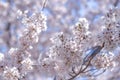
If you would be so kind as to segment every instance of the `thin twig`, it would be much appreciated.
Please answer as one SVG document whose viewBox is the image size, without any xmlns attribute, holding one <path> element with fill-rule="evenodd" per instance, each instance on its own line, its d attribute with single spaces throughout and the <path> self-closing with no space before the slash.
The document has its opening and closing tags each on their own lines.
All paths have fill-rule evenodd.
<svg viewBox="0 0 120 80">
<path fill-rule="evenodd" d="M 90 69 L 84 72 L 84 73 L 96 70 L 97 69 Z"/>
<path fill-rule="evenodd" d="M 53 80 L 57 80 L 56 77 L 56 75 L 53 79 Z"/>
<path fill-rule="evenodd" d="M 85 68 L 82 69 L 82 67 L 77 74 L 73 76 L 71 76 L 73 77 L 67 80 L 72 80 L 85 71 L 88 67 L 92 59 L 93 58 L 91 58 Z"/>
<path fill-rule="evenodd" d="M 116 0 L 114 4 L 112 4 L 116 7 L 118 5 L 119 1 L 120 0 Z"/>
<path fill-rule="evenodd" d="M 44 0 L 41 10 L 42 12 L 43 10 L 46 6 L 47 0 Z"/>
<path fill-rule="evenodd" d="M 95 49 L 91 55 L 89 56 L 88 54 L 87 57 L 84 58 L 83 62 L 78 73 L 72 72 L 76 74 L 74 75 L 75 76 L 71 75 L 72 77 L 69 79 L 67 80 L 72 80 L 82 73 L 84 73 L 84 72 L 89 66 L 92 60 L 101 50 L 104 46 L 105 43 L 103 43 L 102 46 L 99 46 L 95 47 Z M 87 58 L 87 61 L 84 62 L 84 60 Z M 86 63 L 86 65 L 83 69 L 83 64 L 84 66 Z M 73 68 L 72 71 L 74 71 Z"/>
<path fill-rule="evenodd" d="M 6 42 L 9 48 L 10 48 L 10 46 L 11 34 L 10 32 L 11 24 L 9 21 L 6 26 L 6 31 L 9 39 L 6 40 Z"/>
</svg>

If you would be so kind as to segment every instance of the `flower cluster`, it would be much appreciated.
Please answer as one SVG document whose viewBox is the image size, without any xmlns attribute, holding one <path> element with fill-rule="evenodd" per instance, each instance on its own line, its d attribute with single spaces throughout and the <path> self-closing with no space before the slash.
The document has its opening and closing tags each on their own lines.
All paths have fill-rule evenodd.
<svg viewBox="0 0 120 80">
<path fill-rule="evenodd" d="M 88 36 L 89 32 L 88 33 L 89 26 L 88 21 L 84 18 L 80 18 L 78 22 L 73 26 L 73 30 L 72 30 L 74 35 L 78 42 L 79 40 L 80 42 L 85 40 Z"/>
<path fill-rule="evenodd" d="M 29 47 L 33 44 L 38 42 L 38 36 L 41 31 L 45 31 L 47 28 L 46 23 L 46 19 L 45 15 L 41 12 L 42 13 L 35 13 L 33 14 L 29 17 L 28 18 L 26 14 L 24 14 L 24 19 L 23 17 L 22 23 L 27 27 L 24 31 L 20 39 L 20 44 L 23 46 L 21 47 L 25 46 L 23 47 Z"/>
<path fill-rule="evenodd" d="M 32 70 L 33 68 L 33 61 L 29 58 L 27 58 L 21 62 L 23 71 L 27 72 L 28 71 Z"/>
<path fill-rule="evenodd" d="M 1 62 L 0 69 L 0 74 L 3 78 L 5 80 L 17 80 L 25 78 L 26 74 L 34 69 L 33 68 L 34 63 L 31 57 L 31 52 L 28 50 L 31 50 L 33 45 L 33 44 L 37 43 L 39 38 L 38 37 L 41 31 L 47 30 L 46 29 L 46 18 L 42 12 L 40 13 L 36 13 L 30 16 L 31 17 L 25 17 L 24 15 L 23 19 L 23 23 L 26 24 L 26 29 L 25 29 L 20 37 L 19 42 L 21 46 L 16 48 L 11 48 L 8 52 L 8 53 L 3 56 L 1 53 L 0 57 L 1 61 L 0 64 Z M 2 73 L 4 74 L 1 74 Z"/>
<path fill-rule="evenodd" d="M 74 38 L 74 40 L 77 44 L 78 48 L 79 46 L 79 51 L 82 51 L 80 52 L 85 53 L 86 49 L 91 48 L 94 44 L 92 37 L 92 35 L 90 31 L 89 30 L 89 24 L 88 20 L 84 18 L 80 18 L 77 23 L 73 26 L 72 30 Z M 89 46 L 88 47 L 88 45 L 89 45 Z"/>
<path fill-rule="evenodd" d="M 98 44 L 105 43 L 104 49 L 105 47 L 105 49 L 110 51 L 114 49 L 119 46 L 120 42 L 120 20 L 119 15 L 120 17 L 120 13 L 119 9 L 115 8 L 116 9 L 111 9 L 109 13 L 108 12 L 104 18 L 103 16 L 103 25 L 101 25 L 105 28 L 103 30 L 100 34 L 96 35 L 99 36 L 97 38 Z"/>
<path fill-rule="evenodd" d="M 92 62 L 91 64 L 95 66 L 97 69 L 102 69 L 100 68 L 106 69 L 115 67 L 116 64 L 115 63 L 114 59 L 115 57 L 113 53 L 109 52 L 110 53 L 102 53 L 96 56 L 96 57 Z"/>
<path fill-rule="evenodd" d="M 4 80 L 18 80 L 20 78 L 20 74 L 17 68 L 16 67 L 10 68 L 6 67 L 6 68 L 3 73 L 3 76 Z"/>
</svg>

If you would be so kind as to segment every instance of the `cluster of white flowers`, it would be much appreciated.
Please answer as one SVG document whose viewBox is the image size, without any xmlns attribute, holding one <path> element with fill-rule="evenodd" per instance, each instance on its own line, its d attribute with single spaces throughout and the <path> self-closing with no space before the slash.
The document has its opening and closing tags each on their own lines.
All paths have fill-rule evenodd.
<svg viewBox="0 0 120 80">
<path fill-rule="evenodd" d="M 93 46 L 94 44 L 92 37 L 92 35 L 90 31 L 89 30 L 89 21 L 88 23 L 87 19 L 83 18 L 80 18 L 78 22 L 74 25 L 72 29 L 73 29 L 72 32 L 73 30 L 74 39 L 77 44 L 78 47 L 79 45 L 79 51 L 80 49 L 83 54 L 85 52 L 83 51 L 87 51 L 85 50 Z M 89 46 L 88 47 L 88 45 L 89 45 Z"/>
<path fill-rule="evenodd" d="M 17 56 L 18 48 L 11 48 L 8 53 L 10 53 L 8 54 L 14 57 L 16 57 Z"/>
<path fill-rule="evenodd" d="M 105 49 L 110 51 L 114 49 L 119 46 L 120 42 L 120 20 L 119 15 L 120 17 L 120 13 L 119 9 L 115 8 L 116 9 L 111 9 L 109 13 L 107 13 L 105 17 L 103 19 L 103 27 L 104 27 L 103 31 L 99 34 L 98 35 L 98 39 L 97 37 L 98 41 L 97 39 L 98 43 L 98 44 L 105 43 L 104 49 L 105 47 Z"/>
<path fill-rule="evenodd" d="M 4 80 L 19 80 L 20 76 L 20 74 L 17 68 L 15 67 L 10 68 L 6 67 L 3 73 L 3 76 Z"/>
<path fill-rule="evenodd" d="M 104 69 L 116 67 L 114 66 L 116 65 L 114 59 L 115 57 L 113 53 L 109 52 L 110 53 L 102 53 L 96 56 L 96 57 L 92 62 L 92 66 L 93 64 L 96 68 L 100 69 L 103 68 Z"/>
<path fill-rule="evenodd" d="M 39 13 L 35 13 L 33 14 L 29 17 L 28 18 L 26 14 L 24 14 L 24 17 L 22 21 L 23 24 L 26 25 L 27 28 L 25 29 L 20 39 L 20 45 L 21 43 L 23 48 L 23 45 L 26 49 L 26 47 L 30 47 L 30 45 L 35 43 L 38 42 L 38 36 L 41 31 L 45 31 L 47 29 L 46 22 L 46 16 L 41 12 Z"/>
<path fill-rule="evenodd" d="M 86 39 L 86 38 L 88 34 L 89 25 L 87 20 L 84 18 L 80 18 L 79 20 L 75 25 L 74 27 L 73 25 L 73 31 L 72 29 L 74 36 L 78 39 L 80 40 L 78 41 L 81 41 L 85 39 Z"/>
<path fill-rule="evenodd" d="M 29 16 L 25 15 L 29 12 L 27 11 L 25 11 L 23 15 L 24 15 L 24 17 L 22 21 L 23 24 L 26 25 L 27 29 L 28 27 L 30 32 L 33 30 L 35 30 L 35 32 L 37 32 L 38 35 L 41 31 L 45 31 L 47 29 L 46 22 L 46 16 L 42 13 L 44 12 L 40 12 L 36 13 L 38 12 L 31 14 L 33 15 Z M 32 27 L 33 27 L 33 28 L 32 29 Z M 33 33 L 34 33 L 34 32 L 33 31 Z"/>
<path fill-rule="evenodd" d="M 29 58 L 27 58 L 21 62 L 23 71 L 25 72 L 29 71 L 33 69 L 33 61 Z"/>
<path fill-rule="evenodd" d="M 21 35 L 19 41 L 21 46 L 16 48 L 12 48 L 7 52 L 9 53 L 2 55 L 1 53 L 0 56 L 0 61 L 1 59 L 0 64 L 1 62 L 0 69 L 0 74 L 3 78 L 5 80 L 18 80 L 24 78 L 27 74 L 28 72 L 33 70 L 33 67 L 34 63 L 32 59 L 30 58 L 32 57 L 30 51 L 28 50 L 31 50 L 33 45 L 34 44 L 38 42 L 38 37 L 41 31 L 45 31 L 47 27 L 46 24 L 46 18 L 42 12 L 38 13 L 36 13 L 27 18 L 25 15 L 23 18 L 23 22 L 26 26 L 26 29 L 23 31 L 22 36 Z M 1 74 L 2 73 L 4 74 Z"/>
</svg>

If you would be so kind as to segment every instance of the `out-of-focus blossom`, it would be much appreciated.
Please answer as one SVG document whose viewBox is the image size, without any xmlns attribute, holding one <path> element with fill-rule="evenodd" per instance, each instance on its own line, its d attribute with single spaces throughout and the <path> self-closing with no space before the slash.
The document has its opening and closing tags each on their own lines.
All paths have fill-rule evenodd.
<svg viewBox="0 0 120 80">
<path fill-rule="evenodd" d="M 20 79 L 20 75 L 18 69 L 15 67 L 11 67 L 13 68 L 6 67 L 6 68 L 3 73 L 3 76 L 4 80 L 19 80 Z"/>
<path fill-rule="evenodd" d="M 22 66 L 22 70 L 25 71 L 29 71 L 33 69 L 32 65 L 33 67 L 33 61 L 29 58 L 27 58 L 21 62 Z"/>
</svg>

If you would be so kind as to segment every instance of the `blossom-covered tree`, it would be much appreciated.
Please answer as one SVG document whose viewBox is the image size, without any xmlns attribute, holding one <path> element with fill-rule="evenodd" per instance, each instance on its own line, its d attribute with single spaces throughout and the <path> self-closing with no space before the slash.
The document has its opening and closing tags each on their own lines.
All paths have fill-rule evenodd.
<svg viewBox="0 0 120 80">
<path fill-rule="evenodd" d="M 0 3 L 0 52 L 1 50 L 0 57 L 0 80 L 80 80 L 83 78 L 90 80 L 118 80 L 120 77 L 120 47 L 120 1 L 118 0 L 43 0 L 1 0 Z"/>
</svg>

